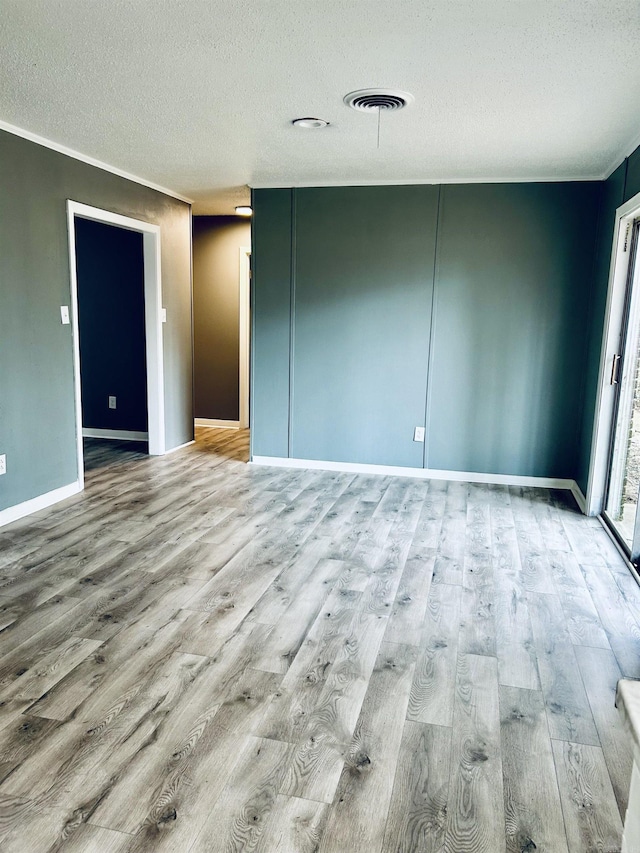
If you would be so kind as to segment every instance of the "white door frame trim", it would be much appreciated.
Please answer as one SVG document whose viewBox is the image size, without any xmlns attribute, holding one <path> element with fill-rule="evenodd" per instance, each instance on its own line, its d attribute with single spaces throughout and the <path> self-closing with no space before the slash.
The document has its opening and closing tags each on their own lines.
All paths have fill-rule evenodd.
<svg viewBox="0 0 640 853">
<path fill-rule="evenodd" d="M 162 301 L 160 239 L 160 226 L 107 211 L 68 199 L 67 208 L 71 290 L 71 319 L 72 325 L 78 467 L 78 479 L 83 488 L 84 480 L 79 334 L 78 311 L 78 292 L 75 237 L 75 217 L 82 218 L 113 225 L 142 233 L 143 237 L 145 320 L 147 371 L 147 392 L 149 451 L 150 455 L 163 455 L 165 451 L 164 385 L 162 326 Z"/>
<path fill-rule="evenodd" d="M 251 268 L 250 261 L 252 248 L 244 246 L 240 248 L 239 277 L 239 428 L 248 428 L 249 424 L 250 346 L 250 308 Z"/>
<path fill-rule="evenodd" d="M 611 258 L 604 330 L 600 361 L 598 386 L 586 502 L 587 515 L 597 515 L 602 512 L 606 485 L 609 452 L 613 426 L 613 413 L 615 398 L 615 388 L 610 383 L 613 356 L 619 353 L 621 327 L 624 308 L 630 252 L 625 250 L 630 241 L 632 224 L 640 215 L 640 192 L 617 209 Z"/>
</svg>

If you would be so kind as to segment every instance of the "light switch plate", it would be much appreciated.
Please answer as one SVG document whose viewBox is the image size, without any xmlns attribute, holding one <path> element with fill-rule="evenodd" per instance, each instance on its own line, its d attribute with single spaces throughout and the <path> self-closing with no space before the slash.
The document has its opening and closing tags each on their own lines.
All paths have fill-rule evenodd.
<svg viewBox="0 0 640 853">
<path fill-rule="evenodd" d="M 425 427 L 415 427 L 414 432 L 414 439 L 413 437 L 414 442 L 425 442 Z"/>
<path fill-rule="evenodd" d="M 69 306 L 60 306 L 61 323 L 64 325 L 70 324 Z"/>
<path fill-rule="evenodd" d="M 108 399 L 108 405 L 109 409 L 116 409 L 116 397 L 114 396 L 109 396 Z"/>
<path fill-rule="evenodd" d="M 6 454 L 1 454 L 0 457 L 0 475 L 6 474 Z"/>
<path fill-rule="evenodd" d="M 161 312 L 161 319 L 162 323 L 166 323 L 167 321 L 167 309 L 162 307 Z"/>
</svg>

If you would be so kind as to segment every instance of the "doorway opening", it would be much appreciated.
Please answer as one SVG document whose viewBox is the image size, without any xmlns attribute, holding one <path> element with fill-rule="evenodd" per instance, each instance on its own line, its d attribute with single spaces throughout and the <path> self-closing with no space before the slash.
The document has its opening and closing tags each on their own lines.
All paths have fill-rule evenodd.
<svg viewBox="0 0 640 853">
<path fill-rule="evenodd" d="M 248 429 L 249 424 L 251 241 L 251 222 L 244 216 L 193 216 L 194 384 L 194 419 L 196 428 Z"/>
<path fill-rule="evenodd" d="M 590 514 L 601 514 L 631 562 L 637 565 L 640 555 L 640 389 L 640 194 L 618 209 L 610 277 L 605 334 L 601 359 L 600 380 L 594 447 L 587 498 L 587 508 Z"/>
<path fill-rule="evenodd" d="M 70 260 L 75 387 L 76 430 L 79 482 L 84 483 L 84 437 L 109 438 L 121 441 L 147 441 L 149 455 L 161 455 L 165 453 L 161 290 L 160 267 L 160 227 L 72 201 L 67 201 Z"/>
</svg>

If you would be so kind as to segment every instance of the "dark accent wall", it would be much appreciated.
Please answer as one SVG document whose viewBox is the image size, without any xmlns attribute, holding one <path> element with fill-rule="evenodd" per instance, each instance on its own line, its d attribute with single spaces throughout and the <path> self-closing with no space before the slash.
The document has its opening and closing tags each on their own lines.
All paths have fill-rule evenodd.
<svg viewBox="0 0 640 853">
<path fill-rule="evenodd" d="M 527 184 L 461 185 L 443 187 L 438 243 L 429 419 L 428 468 L 563 478 L 574 478 L 585 352 L 584 333 L 587 319 L 599 185 L 590 183 L 531 183 Z"/>
<path fill-rule="evenodd" d="M 596 183 L 523 184 L 258 190 L 254 192 L 254 407 L 253 454 L 437 468 L 474 472 L 569 478 L 576 473 L 578 440 L 581 428 L 585 341 L 600 185 Z M 426 447 L 413 442 L 414 426 L 426 426 Z"/>
<path fill-rule="evenodd" d="M 424 425 L 433 287 L 433 265 L 439 192 L 437 187 L 389 187 L 301 189 L 296 192 L 295 243 L 295 280 L 293 316 L 291 423 L 291 456 L 298 458 L 422 467 L 423 445 L 412 440 L 414 427 Z"/>
<path fill-rule="evenodd" d="M 146 366 L 143 237 L 141 233 L 77 217 L 75 224 L 83 427 L 147 432 L 148 427 Z M 110 409 L 107 402 L 110 396 L 116 396 L 116 409 Z"/>
<path fill-rule="evenodd" d="M 239 272 L 240 248 L 251 246 L 251 228 L 249 220 L 234 216 L 195 216 L 193 220 L 194 349 L 195 416 L 199 418 L 233 420 L 239 420 Z"/>
<path fill-rule="evenodd" d="M 60 305 L 71 305 L 66 201 L 70 199 L 161 226 L 161 252 L 163 303 L 169 318 L 163 329 L 166 443 L 169 449 L 193 438 L 190 241 L 190 206 L 165 195 L 0 130 L 0 354 L 0 452 L 7 454 L 7 473 L 0 478 L 0 510 L 77 481 L 72 328 L 60 324 Z"/>
<path fill-rule="evenodd" d="M 250 412 L 253 454 L 281 457 L 289 457 L 289 410 L 291 319 L 293 191 L 287 189 L 253 191 L 252 196 L 252 272 L 251 399 Z"/>
</svg>

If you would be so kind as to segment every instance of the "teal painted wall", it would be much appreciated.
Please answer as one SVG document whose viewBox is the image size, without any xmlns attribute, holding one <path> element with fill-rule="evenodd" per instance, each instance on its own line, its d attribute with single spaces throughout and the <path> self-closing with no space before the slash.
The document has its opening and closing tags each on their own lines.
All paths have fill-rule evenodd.
<svg viewBox="0 0 640 853">
<path fill-rule="evenodd" d="M 254 192 L 254 293 L 253 454 L 423 467 L 430 468 L 537 476 L 574 477 L 582 422 L 583 376 L 599 184 L 527 184 L 258 190 Z M 412 442 L 414 426 L 426 424 L 426 447 Z M 430 340 L 435 265 L 434 330 Z M 426 394 L 429 400 L 428 417 L 424 413 Z"/>
<path fill-rule="evenodd" d="M 585 351 L 584 330 L 587 319 L 599 187 L 590 183 L 534 183 L 522 184 L 443 186 L 439 229 L 429 410 L 429 434 L 427 468 L 565 478 L 574 477 Z"/>
<path fill-rule="evenodd" d="M 251 382 L 250 407 L 251 441 L 254 454 L 284 457 L 289 455 L 290 332 L 292 239 L 292 191 L 288 189 L 260 190 L 253 193 L 252 242 L 252 289 Z M 257 279 L 260 286 L 254 286 Z"/>
<path fill-rule="evenodd" d="M 413 441 L 414 426 L 424 426 L 438 193 L 438 187 L 365 187 L 347 188 L 302 189 L 296 192 L 294 318 L 291 456 L 298 458 L 385 464 L 418 467 L 423 466 L 423 445 Z"/>
<path fill-rule="evenodd" d="M 176 447 L 193 436 L 192 376 L 190 207 L 180 201 L 0 130 L 0 354 L 0 453 L 7 453 L 7 473 L 0 478 L 0 510 L 77 481 L 73 362 L 71 327 L 60 325 L 60 305 L 71 305 L 66 200 L 70 199 L 160 225 L 163 302 L 168 312 L 168 321 L 163 327 L 165 381 L 165 420 L 167 448 Z"/>
</svg>

